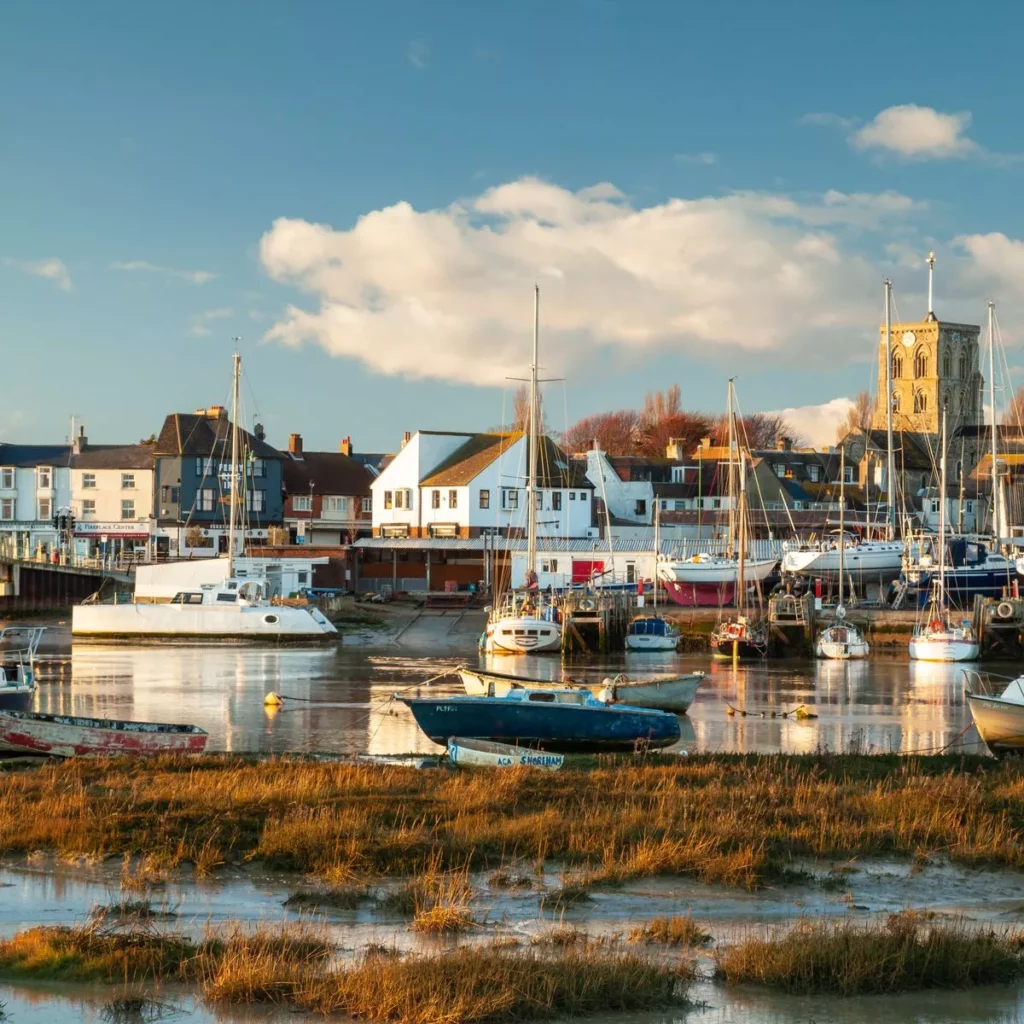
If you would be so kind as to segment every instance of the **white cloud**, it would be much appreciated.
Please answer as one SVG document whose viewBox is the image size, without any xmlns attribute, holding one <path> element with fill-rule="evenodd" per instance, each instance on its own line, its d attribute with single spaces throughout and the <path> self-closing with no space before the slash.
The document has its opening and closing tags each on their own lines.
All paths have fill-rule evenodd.
<svg viewBox="0 0 1024 1024">
<path fill-rule="evenodd" d="M 809 445 L 816 447 L 823 447 L 835 444 L 838 428 L 846 422 L 849 411 L 854 407 L 854 403 L 850 398 L 840 397 L 818 405 L 795 407 L 777 410 L 777 414 L 783 417 L 795 433 L 806 439 Z"/>
<path fill-rule="evenodd" d="M 421 39 L 415 39 L 410 42 L 407 49 L 407 57 L 410 64 L 415 70 L 424 70 L 429 66 L 431 54 L 429 43 L 425 40 Z"/>
<path fill-rule="evenodd" d="M 168 277 L 180 279 L 196 285 L 202 285 L 214 279 L 216 275 L 210 272 L 199 270 L 182 270 L 156 265 L 147 261 L 139 260 L 115 262 L 110 265 L 113 270 L 128 272 L 140 272 L 155 273 Z"/>
<path fill-rule="evenodd" d="M 821 112 L 804 114 L 797 123 L 802 125 L 832 127 L 838 127 L 845 131 L 851 130 L 859 123 L 857 119 L 851 118 L 845 118 L 833 113 Z"/>
<path fill-rule="evenodd" d="M 965 134 L 971 122 L 971 114 L 967 112 L 949 114 L 914 104 L 905 104 L 890 107 L 880 112 L 874 119 L 852 133 L 849 138 L 851 145 L 858 149 L 882 151 L 909 160 L 961 158 L 981 154 L 982 148 Z"/>
<path fill-rule="evenodd" d="M 68 269 L 62 260 L 55 258 L 49 258 L 36 261 L 27 261 L 8 259 L 3 262 L 7 265 L 38 277 L 54 281 L 61 290 L 68 292 L 73 291 L 73 284 Z"/>
<path fill-rule="evenodd" d="M 677 162 L 686 164 L 709 165 L 714 165 L 717 161 L 717 155 L 712 152 L 701 152 L 692 154 L 684 153 L 675 154 L 674 159 Z"/>
<path fill-rule="evenodd" d="M 291 305 L 265 337 L 293 347 L 312 340 L 334 355 L 355 358 L 378 372 L 495 385 L 522 371 L 529 358 L 533 283 L 541 281 L 542 358 L 548 370 L 561 370 L 575 361 L 590 362 L 612 349 L 633 354 L 686 347 L 705 355 L 722 345 L 749 351 L 822 349 L 858 338 L 876 320 L 878 270 L 847 243 L 847 235 L 884 227 L 923 208 L 895 192 L 877 195 L 830 192 L 804 201 L 778 194 L 742 193 L 637 206 L 609 183 L 574 192 L 531 177 L 497 186 L 444 209 L 418 211 L 405 201 L 365 214 L 347 231 L 296 219 L 279 218 L 260 241 L 263 269 L 276 281 L 293 284 L 313 298 L 314 309 Z"/>
<path fill-rule="evenodd" d="M 213 321 L 232 318 L 236 314 L 232 308 L 216 308 L 199 312 L 193 318 L 193 322 L 188 332 L 191 336 L 202 337 L 211 335 L 212 331 L 208 324 Z"/>
</svg>

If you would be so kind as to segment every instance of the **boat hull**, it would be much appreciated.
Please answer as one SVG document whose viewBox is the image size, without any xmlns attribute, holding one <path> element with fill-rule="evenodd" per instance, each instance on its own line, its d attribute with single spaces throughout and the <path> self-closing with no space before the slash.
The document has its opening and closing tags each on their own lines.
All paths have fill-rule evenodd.
<svg viewBox="0 0 1024 1024">
<path fill-rule="evenodd" d="M 129 754 L 143 755 L 201 753 L 205 748 L 209 736 L 204 731 L 192 726 L 176 726 L 45 715 L 0 713 L 0 744 L 14 750 L 61 757 L 84 756 L 102 757 Z"/>
<path fill-rule="evenodd" d="M 930 662 L 968 662 L 978 659 L 980 647 L 977 641 L 967 640 L 917 637 L 910 640 L 909 649 L 911 659 Z"/>
<path fill-rule="evenodd" d="M 671 600 L 682 607 L 720 607 L 735 604 L 736 583 L 682 583 L 670 580 L 662 580 L 662 586 Z"/>
<path fill-rule="evenodd" d="M 698 689 L 705 677 L 703 671 L 676 678 L 660 680 L 633 680 L 613 684 L 613 691 L 616 701 L 632 706 L 678 713 L 685 713 L 693 703 Z"/>
<path fill-rule="evenodd" d="M 0 685 L 0 711 L 28 711 L 31 707 L 36 690 L 35 684 L 18 684 L 16 685 Z"/>
<path fill-rule="evenodd" d="M 453 737 L 449 739 L 447 746 L 449 759 L 453 765 L 461 766 L 501 768 L 530 767 L 546 770 L 556 770 L 562 767 L 565 756 L 501 743 Z"/>
<path fill-rule="evenodd" d="M 766 656 L 766 648 L 746 640 L 737 640 L 736 645 L 736 655 L 743 660 L 760 660 Z M 732 660 L 734 653 L 734 640 L 721 640 L 711 639 L 712 656 L 715 660 L 724 661 Z"/>
<path fill-rule="evenodd" d="M 658 652 L 675 651 L 678 644 L 678 634 L 663 636 L 641 635 L 628 634 L 625 639 L 625 646 L 627 651 L 636 652 L 642 652 L 647 651 Z"/>
<path fill-rule="evenodd" d="M 533 745 L 558 753 L 575 752 L 630 751 L 641 745 L 658 748 L 676 743 L 681 735 L 678 720 L 672 714 L 618 705 L 597 708 L 571 704 L 531 704 L 502 699 L 471 697 L 400 698 L 409 708 L 422 731 L 436 744 L 446 746 L 450 737 L 467 737 L 517 745 Z"/>
<path fill-rule="evenodd" d="M 974 722 L 980 737 L 994 754 L 1019 751 L 1024 750 L 1024 705 L 994 697 L 973 694 L 968 691 L 966 695 Z"/>
<path fill-rule="evenodd" d="M 870 547 L 847 547 L 843 553 L 843 576 L 868 576 L 888 581 L 895 579 L 900 575 L 904 551 L 903 544 L 874 545 Z M 826 578 L 839 578 L 839 550 L 824 551 L 787 551 L 782 560 L 782 569 L 784 573 Z"/>
<path fill-rule="evenodd" d="M 488 624 L 485 636 L 485 649 L 490 653 L 524 654 L 529 653 L 550 653 L 559 652 L 561 648 L 561 628 L 559 624 L 545 619 L 529 616 L 523 617 L 505 617 Z"/>
<path fill-rule="evenodd" d="M 834 660 L 854 660 L 868 657 L 870 650 L 869 645 L 855 628 L 845 625 L 837 626 L 833 625 L 822 631 L 818 636 L 815 647 L 815 653 L 818 658 Z"/>
<path fill-rule="evenodd" d="M 91 604 L 75 606 L 72 610 L 72 636 L 76 641 L 100 643 L 126 640 L 239 641 L 262 643 L 337 643 L 340 636 L 333 625 L 318 610 L 287 606 L 193 606 L 165 603 L 135 603 L 118 605 Z"/>
<path fill-rule="evenodd" d="M 975 596 L 1001 598 L 1011 588 L 1015 577 L 1002 570 L 970 569 L 951 570 L 947 568 L 945 575 L 944 591 L 947 605 L 953 608 L 967 610 L 972 608 Z M 925 609 L 933 598 L 935 573 L 929 572 L 915 572 L 908 585 L 910 593 L 916 596 L 914 602 L 918 608 Z"/>
<path fill-rule="evenodd" d="M 724 559 L 720 561 L 680 561 L 662 562 L 659 566 L 659 573 L 665 581 L 686 584 L 734 584 L 738 581 L 739 569 L 738 562 Z M 744 578 L 751 582 L 763 580 L 771 575 L 778 563 L 778 559 L 763 559 L 744 561 Z"/>
</svg>

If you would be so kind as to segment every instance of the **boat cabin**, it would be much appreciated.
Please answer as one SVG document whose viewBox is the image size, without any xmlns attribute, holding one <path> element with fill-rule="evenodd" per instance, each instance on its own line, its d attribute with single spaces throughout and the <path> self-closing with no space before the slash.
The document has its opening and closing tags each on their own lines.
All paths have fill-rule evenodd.
<svg viewBox="0 0 1024 1024">
<path fill-rule="evenodd" d="M 198 590 L 179 591 L 168 602 L 173 605 L 258 605 L 266 602 L 265 591 L 266 580 L 241 580 L 230 578 L 219 584 L 202 584 Z"/>
<path fill-rule="evenodd" d="M 675 634 L 675 628 L 662 617 L 649 616 L 634 619 L 629 626 L 628 634 L 635 636 L 669 637 Z"/>
</svg>

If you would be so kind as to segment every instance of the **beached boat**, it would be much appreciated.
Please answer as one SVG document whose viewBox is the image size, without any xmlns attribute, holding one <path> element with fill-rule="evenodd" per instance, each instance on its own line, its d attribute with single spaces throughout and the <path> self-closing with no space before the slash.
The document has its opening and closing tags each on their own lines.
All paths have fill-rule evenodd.
<svg viewBox="0 0 1024 1024">
<path fill-rule="evenodd" d="M 470 696 L 506 696 L 512 689 L 585 689 L 597 696 L 609 691 L 602 699 L 635 706 L 684 713 L 693 702 L 697 689 L 706 676 L 702 671 L 678 675 L 667 674 L 632 677 L 622 674 L 596 683 L 570 678 L 547 680 L 462 667 L 458 671 L 466 693 Z"/>
<path fill-rule="evenodd" d="M 0 630 L 0 710 L 28 710 L 37 689 L 35 674 L 35 655 L 46 627 L 28 626 L 8 626 Z"/>
<path fill-rule="evenodd" d="M 126 754 L 160 754 L 201 753 L 205 748 L 209 735 L 198 726 L 188 725 L 151 723 L 41 714 L 16 711 L 0 711 L 0 747 L 21 752 L 64 757 L 81 756 L 114 756 Z"/>
<path fill-rule="evenodd" d="M 657 652 L 674 651 L 678 645 L 679 637 L 679 629 L 659 615 L 639 616 L 631 620 L 625 639 L 625 646 L 627 650 L 634 653 L 648 651 Z"/>
<path fill-rule="evenodd" d="M 513 688 L 503 697 L 454 696 L 431 698 L 395 697 L 409 708 L 421 729 L 435 743 L 444 746 L 453 735 L 520 745 L 527 744 L 556 752 L 633 750 L 638 747 L 666 747 L 680 739 L 680 726 L 675 714 L 626 705 L 605 703 L 586 690 L 569 688 L 557 689 Z"/>
<path fill-rule="evenodd" d="M 987 673 L 983 674 L 973 670 L 964 670 L 966 685 L 965 692 L 977 732 L 993 754 L 1024 751 L 1024 675 L 1009 680 Z"/>
<path fill-rule="evenodd" d="M 451 763 L 460 766 L 501 768 L 532 767 L 547 770 L 558 770 L 564 762 L 564 755 L 551 753 L 493 741 L 456 737 L 448 739 L 447 749 Z"/>
</svg>

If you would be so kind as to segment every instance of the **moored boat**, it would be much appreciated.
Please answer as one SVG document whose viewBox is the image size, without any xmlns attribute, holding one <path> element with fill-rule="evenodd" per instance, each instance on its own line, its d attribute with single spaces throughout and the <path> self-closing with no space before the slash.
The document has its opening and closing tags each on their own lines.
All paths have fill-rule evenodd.
<svg viewBox="0 0 1024 1024">
<path fill-rule="evenodd" d="M 46 627 L 26 626 L 8 626 L 0 630 L 0 710 L 26 710 L 30 707 L 37 688 L 35 673 L 35 655 Z"/>
<path fill-rule="evenodd" d="M 631 652 L 654 651 L 675 651 L 679 640 L 679 629 L 659 615 L 649 615 L 647 616 L 638 616 L 631 621 L 625 639 L 625 648 Z"/>
<path fill-rule="evenodd" d="M 965 669 L 965 693 L 975 725 L 980 737 L 994 754 L 1024 751 L 1024 675 L 1010 680 Z"/>
<path fill-rule="evenodd" d="M 448 739 L 447 750 L 451 763 L 460 766 L 503 768 L 524 767 L 532 767 L 547 770 L 558 770 L 564 762 L 564 755 L 546 752 L 499 742 L 459 737 L 453 737 Z"/>
<path fill-rule="evenodd" d="M 568 688 L 558 689 L 514 688 L 502 697 L 455 696 L 431 698 L 395 697 L 409 708 L 421 729 L 435 743 L 444 746 L 453 735 L 519 745 L 528 744 L 556 752 L 633 750 L 640 746 L 658 748 L 671 745 L 680 739 L 680 725 L 675 715 L 667 712 L 604 702 L 586 690 Z"/>
<path fill-rule="evenodd" d="M 724 622 L 712 632 L 710 643 L 713 658 L 720 660 L 730 659 L 735 655 L 741 659 L 759 659 L 766 656 L 768 645 L 767 629 L 763 623 L 751 623 L 746 616 L 741 615 Z"/>
<path fill-rule="evenodd" d="M 63 757 L 82 756 L 113 756 L 129 754 L 201 753 L 205 748 L 209 735 L 197 726 L 102 719 L 12 711 L 0 711 L 0 747 L 20 752 Z"/>
</svg>

